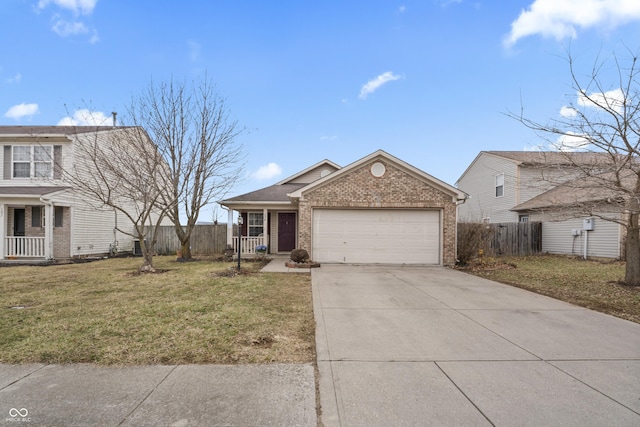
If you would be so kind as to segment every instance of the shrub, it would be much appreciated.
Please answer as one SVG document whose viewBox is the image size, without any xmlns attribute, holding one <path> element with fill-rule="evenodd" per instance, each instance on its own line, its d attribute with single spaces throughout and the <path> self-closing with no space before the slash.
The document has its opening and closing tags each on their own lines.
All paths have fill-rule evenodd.
<svg viewBox="0 0 640 427">
<path fill-rule="evenodd" d="M 465 265 L 479 255 L 479 249 L 484 251 L 485 255 L 489 255 L 487 252 L 489 248 L 489 243 L 492 235 L 492 231 L 491 227 L 483 223 L 458 223 L 458 237 L 457 252 L 459 264 Z"/>
<path fill-rule="evenodd" d="M 305 262 L 309 260 L 310 258 L 309 254 L 306 250 L 302 249 L 294 249 L 291 253 L 290 257 L 292 261 L 299 263 Z"/>
</svg>

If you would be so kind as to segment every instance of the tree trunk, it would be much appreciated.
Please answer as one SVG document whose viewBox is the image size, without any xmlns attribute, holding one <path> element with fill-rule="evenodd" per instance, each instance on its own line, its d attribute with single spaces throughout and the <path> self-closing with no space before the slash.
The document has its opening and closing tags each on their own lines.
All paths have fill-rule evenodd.
<svg viewBox="0 0 640 427">
<path fill-rule="evenodd" d="M 190 244 L 190 239 L 189 239 L 184 242 L 181 241 L 182 259 L 187 260 L 191 260 L 192 256 Z"/>
<path fill-rule="evenodd" d="M 147 249 L 143 251 L 143 264 L 139 267 L 139 271 L 145 273 L 152 273 L 156 272 L 156 270 L 153 264 L 153 257 L 149 250 Z"/>
<path fill-rule="evenodd" d="M 630 214 L 629 225 L 627 232 L 625 249 L 626 255 L 625 284 L 635 286 L 640 286 L 640 228 L 638 224 L 638 214 Z"/>
<path fill-rule="evenodd" d="M 174 225 L 175 231 L 181 246 L 182 256 L 181 258 L 184 260 L 192 260 L 192 255 L 190 245 L 190 237 L 193 226 L 188 223 L 184 228 L 180 225 Z"/>
</svg>

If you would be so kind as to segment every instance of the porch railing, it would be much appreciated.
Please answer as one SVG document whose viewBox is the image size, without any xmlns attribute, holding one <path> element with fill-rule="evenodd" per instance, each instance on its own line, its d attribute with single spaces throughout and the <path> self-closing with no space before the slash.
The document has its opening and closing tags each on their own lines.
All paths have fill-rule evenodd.
<svg viewBox="0 0 640 427">
<path fill-rule="evenodd" d="M 5 257 L 29 257 L 34 258 L 41 257 L 45 257 L 45 237 L 17 237 L 11 236 L 9 237 L 5 237 Z"/>
<path fill-rule="evenodd" d="M 241 239 L 241 254 L 256 254 L 256 246 L 263 245 L 267 245 L 268 240 L 267 236 L 258 236 L 252 237 L 243 236 Z M 238 253 L 238 237 L 234 235 L 233 240 L 233 245 L 234 253 Z"/>
</svg>

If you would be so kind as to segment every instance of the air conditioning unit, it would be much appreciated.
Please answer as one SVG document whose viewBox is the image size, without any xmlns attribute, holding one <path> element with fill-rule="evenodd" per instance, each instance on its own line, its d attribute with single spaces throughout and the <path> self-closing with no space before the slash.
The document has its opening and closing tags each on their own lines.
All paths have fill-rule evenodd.
<svg viewBox="0 0 640 427">
<path fill-rule="evenodd" d="M 142 255 L 140 240 L 134 240 L 133 253 L 133 255 L 140 256 Z"/>
</svg>

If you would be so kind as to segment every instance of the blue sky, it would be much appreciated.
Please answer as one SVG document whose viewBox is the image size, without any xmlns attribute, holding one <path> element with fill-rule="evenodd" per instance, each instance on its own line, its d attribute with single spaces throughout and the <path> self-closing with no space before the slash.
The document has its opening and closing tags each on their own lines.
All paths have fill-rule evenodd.
<svg viewBox="0 0 640 427">
<path fill-rule="evenodd" d="M 380 148 L 452 185 L 480 150 L 526 150 L 541 143 L 535 134 L 504 114 L 524 107 L 526 116 L 543 121 L 559 117 L 562 107 L 575 99 L 566 62 L 567 48 L 576 57 L 580 72 L 588 73 L 597 55 L 625 54 L 625 46 L 637 53 L 640 48 L 640 1 L 608 0 L 508 0 L 300 1 L 92 0 L 0 0 L 0 125 L 54 125 L 62 123 L 84 124 L 82 110 L 89 110 L 110 122 L 111 111 L 123 111 L 131 98 L 153 81 L 200 78 L 206 72 L 227 102 L 232 115 L 247 130 L 239 139 L 246 152 L 246 177 L 232 192 L 232 196 L 270 185 L 326 158 L 344 166 Z M 611 90 L 617 88 L 612 77 Z"/>
</svg>

